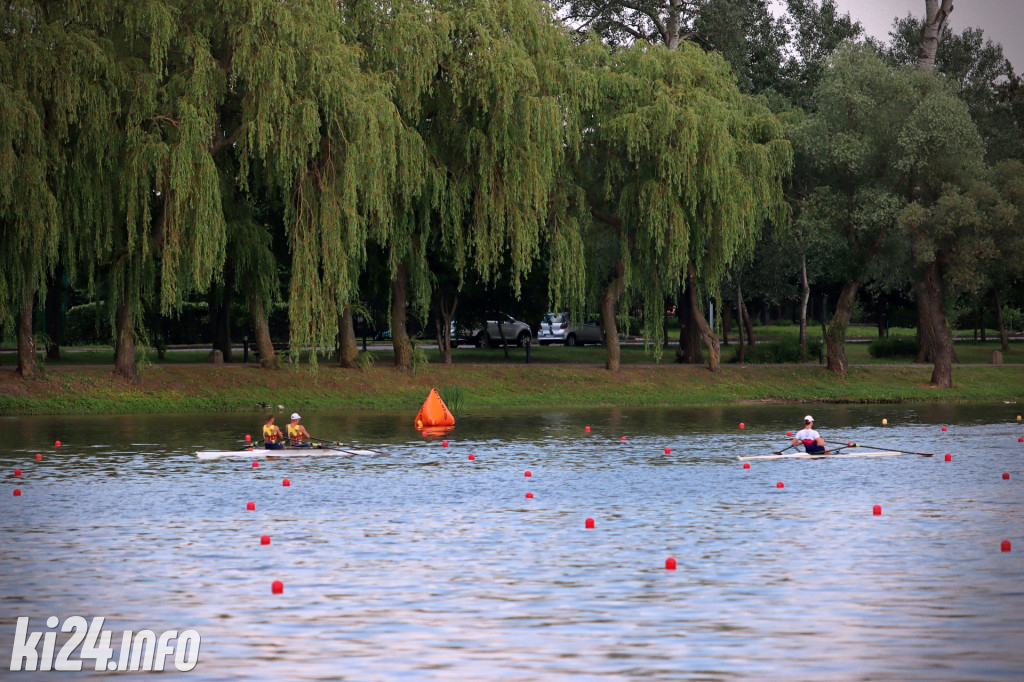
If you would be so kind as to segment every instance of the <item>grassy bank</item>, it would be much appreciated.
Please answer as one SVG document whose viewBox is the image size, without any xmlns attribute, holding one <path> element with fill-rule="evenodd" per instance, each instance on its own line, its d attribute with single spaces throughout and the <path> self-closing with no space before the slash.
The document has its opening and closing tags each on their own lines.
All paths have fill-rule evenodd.
<svg viewBox="0 0 1024 682">
<path fill-rule="evenodd" d="M 167 365 L 146 367 L 140 386 L 129 386 L 111 376 L 110 368 L 51 368 L 44 380 L 24 381 L 11 371 L 0 372 L 0 414 L 59 413 L 140 413 L 254 410 L 259 402 L 274 405 L 281 403 L 301 409 L 411 410 L 419 406 L 431 386 L 458 395 L 464 409 L 550 406 L 685 406 L 730 404 L 743 401 L 788 402 L 982 402 L 1024 398 L 1024 366 L 961 366 L 954 370 L 955 389 L 940 390 L 929 387 L 930 366 L 855 367 L 847 379 L 841 379 L 816 366 L 726 366 L 715 376 L 702 367 L 671 365 L 632 365 L 614 375 L 595 365 L 485 364 L 429 365 L 417 372 L 401 372 L 380 363 L 366 370 L 344 370 L 324 364 L 315 376 L 303 370 L 263 371 L 254 366 L 193 366 Z"/>
</svg>

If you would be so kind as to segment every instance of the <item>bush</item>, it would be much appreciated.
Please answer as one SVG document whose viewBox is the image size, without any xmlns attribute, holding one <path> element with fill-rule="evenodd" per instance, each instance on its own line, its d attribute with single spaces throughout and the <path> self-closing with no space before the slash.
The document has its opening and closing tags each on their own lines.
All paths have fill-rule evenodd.
<svg viewBox="0 0 1024 682">
<path fill-rule="evenodd" d="M 113 343 L 113 333 L 109 313 L 103 300 L 72 307 L 67 310 L 65 316 L 64 345 L 108 345 Z"/>
<path fill-rule="evenodd" d="M 916 338 L 893 336 L 872 341 L 868 345 L 868 351 L 871 356 L 875 358 L 904 357 L 916 357 L 919 350 L 919 344 Z"/>
<path fill-rule="evenodd" d="M 758 343 L 753 346 L 747 346 L 745 352 L 745 362 L 753 364 L 796 363 L 800 361 L 800 353 L 799 340 L 795 338 L 789 338 L 776 341 Z M 731 362 L 738 362 L 738 350 Z"/>
</svg>

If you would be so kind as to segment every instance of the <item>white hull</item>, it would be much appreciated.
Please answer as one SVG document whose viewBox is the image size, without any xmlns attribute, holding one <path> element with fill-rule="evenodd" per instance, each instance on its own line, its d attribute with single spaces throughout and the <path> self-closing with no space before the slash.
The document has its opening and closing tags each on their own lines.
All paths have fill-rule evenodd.
<svg viewBox="0 0 1024 682">
<path fill-rule="evenodd" d="M 212 451 L 196 451 L 197 458 L 206 460 L 237 457 L 251 459 L 290 457 L 308 457 L 348 455 L 376 455 L 383 454 L 376 450 L 358 449 L 349 450 L 338 448 L 288 448 L 280 450 L 269 450 L 262 448 L 255 448 L 251 450 Z"/>
<path fill-rule="evenodd" d="M 801 452 L 777 455 L 764 455 L 760 456 L 738 457 L 740 461 L 757 460 L 769 460 L 789 458 L 792 459 L 813 459 L 836 458 L 867 457 L 894 456 L 894 455 L 905 454 L 897 451 L 875 451 L 873 452 L 856 452 L 833 454 L 814 454 Z"/>
</svg>

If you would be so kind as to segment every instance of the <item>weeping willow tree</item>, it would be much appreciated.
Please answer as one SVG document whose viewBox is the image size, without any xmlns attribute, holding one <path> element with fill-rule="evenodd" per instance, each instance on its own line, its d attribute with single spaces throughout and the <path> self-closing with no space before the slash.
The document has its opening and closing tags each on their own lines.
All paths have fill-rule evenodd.
<svg viewBox="0 0 1024 682">
<path fill-rule="evenodd" d="M 782 219 L 785 211 L 781 182 L 791 163 L 791 151 L 779 122 L 762 103 L 741 94 L 725 60 L 685 43 L 675 50 L 641 43 L 612 53 L 595 41 L 586 46 L 589 67 L 598 77 L 598 98 L 586 125 L 579 174 L 594 220 L 591 239 L 609 235 L 619 247 L 607 269 L 607 284 L 600 308 L 607 341 L 607 370 L 618 371 L 620 361 L 616 319 L 621 301 L 636 295 L 643 303 L 645 337 L 660 356 L 663 334 L 663 301 L 685 285 L 713 295 L 723 274 L 738 255 L 751 248 L 766 218 Z M 710 369 L 717 370 L 720 358 L 717 339 L 699 310 L 690 311 L 708 348 Z"/>
<path fill-rule="evenodd" d="M 576 146 L 577 117 L 572 114 L 583 96 L 568 74 L 576 68 L 570 59 L 571 42 L 545 7 L 529 0 L 503 0 L 483 4 L 435 0 L 427 2 L 355 3 L 354 12 L 370 70 L 387 75 L 393 85 L 393 99 L 404 123 L 391 220 L 381 214 L 372 227 L 372 238 L 383 247 L 392 281 L 391 329 L 396 365 L 406 368 L 411 362 L 411 348 L 405 328 L 406 307 L 424 317 L 431 296 L 430 254 L 435 254 L 451 266 L 460 282 L 471 271 L 487 285 L 501 272 L 517 297 L 544 239 L 551 239 L 566 261 L 582 253 L 568 245 L 575 232 L 564 227 L 572 220 L 557 197 L 564 158 Z M 555 295 L 571 295 L 574 289 L 556 274 L 552 281 Z M 563 260 L 555 270 L 562 273 L 575 268 Z"/>
<path fill-rule="evenodd" d="M 54 269 L 60 244 L 58 212 L 51 179 L 59 164 L 58 148 L 48 134 L 47 128 L 66 126 L 70 108 L 55 103 L 53 93 L 46 86 L 52 78 L 59 78 L 59 60 L 55 50 L 48 45 L 56 38 L 41 9 L 33 3 L 21 5 L 4 10 L 0 33 L 0 246 L 0 329 L 15 324 L 17 329 L 19 374 L 27 378 L 39 377 L 41 373 L 35 354 L 32 313 L 37 294 L 45 290 L 47 275 Z"/>
</svg>

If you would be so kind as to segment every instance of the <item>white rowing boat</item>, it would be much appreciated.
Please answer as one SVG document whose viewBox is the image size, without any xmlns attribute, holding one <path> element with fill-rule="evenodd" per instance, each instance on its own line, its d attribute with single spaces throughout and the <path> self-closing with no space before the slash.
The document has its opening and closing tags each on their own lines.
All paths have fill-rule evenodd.
<svg viewBox="0 0 1024 682">
<path fill-rule="evenodd" d="M 855 452 L 830 454 L 818 453 L 808 453 L 802 452 L 783 454 L 776 454 L 757 456 L 739 456 L 738 459 L 742 461 L 754 460 L 795 459 L 813 459 L 836 458 L 867 457 L 894 456 L 894 455 L 905 454 L 897 451 L 874 451 L 872 452 Z"/>
<path fill-rule="evenodd" d="M 269 450 L 262 448 L 255 448 L 251 450 L 197 451 L 196 454 L 199 459 L 207 460 L 236 457 L 255 459 L 267 458 L 296 457 L 338 456 L 381 455 L 379 451 L 367 449 L 345 449 L 333 447 L 314 447 L 312 448 L 288 448 L 280 450 Z"/>
</svg>

